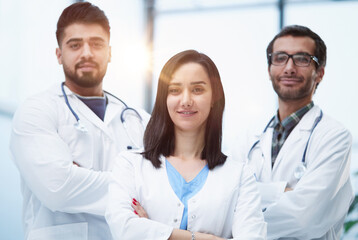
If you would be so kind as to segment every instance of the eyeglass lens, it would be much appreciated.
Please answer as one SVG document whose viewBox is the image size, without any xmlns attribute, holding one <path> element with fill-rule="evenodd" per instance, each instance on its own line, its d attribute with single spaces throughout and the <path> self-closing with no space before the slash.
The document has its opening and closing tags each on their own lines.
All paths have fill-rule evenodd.
<svg viewBox="0 0 358 240">
<path fill-rule="evenodd" d="M 271 56 L 271 60 L 273 65 L 277 65 L 279 66 L 284 65 L 288 62 L 289 58 L 292 58 L 295 65 L 298 66 L 309 66 L 311 61 L 311 56 L 306 54 L 299 54 L 289 55 L 285 53 L 273 53 Z"/>
</svg>

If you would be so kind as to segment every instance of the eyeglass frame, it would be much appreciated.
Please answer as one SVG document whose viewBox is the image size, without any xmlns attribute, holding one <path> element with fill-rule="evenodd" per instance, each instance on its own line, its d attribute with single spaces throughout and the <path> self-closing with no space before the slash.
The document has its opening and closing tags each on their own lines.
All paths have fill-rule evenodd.
<svg viewBox="0 0 358 240">
<path fill-rule="evenodd" d="M 311 62 L 306 66 L 302 66 L 296 65 L 295 61 L 293 57 L 299 55 L 309 56 L 317 65 L 319 67 L 320 65 L 317 57 L 304 52 L 303 53 L 289 54 L 285 53 L 287 52 L 274 52 L 276 53 L 272 53 L 268 54 L 268 58 L 269 64 L 271 64 L 275 66 L 282 66 L 286 65 L 289 59 L 291 58 L 295 66 L 302 67 L 309 67 Z M 281 65 L 276 65 L 272 63 L 272 55 L 275 54 L 284 54 L 288 56 L 288 57 L 285 63 Z"/>
</svg>

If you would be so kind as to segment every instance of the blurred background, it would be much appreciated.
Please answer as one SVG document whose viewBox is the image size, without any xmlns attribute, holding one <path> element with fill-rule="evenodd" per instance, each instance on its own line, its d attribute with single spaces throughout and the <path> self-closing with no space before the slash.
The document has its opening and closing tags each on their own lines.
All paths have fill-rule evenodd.
<svg viewBox="0 0 358 240">
<path fill-rule="evenodd" d="M 153 105 L 159 73 L 165 62 L 172 56 L 182 50 L 195 49 L 208 55 L 216 63 L 222 77 L 227 103 L 224 116 L 223 148 L 227 152 L 239 134 L 254 123 L 265 124 L 277 110 L 277 100 L 268 77 L 265 52 L 267 45 L 282 26 L 296 24 L 307 26 L 320 35 L 327 45 L 328 57 L 325 76 L 314 97 L 314 102 L 322 108 L 324 113 L 332 116 L 346 126 L 353 134 L 352 165 L 352 178 L 356 192 L 358 185 L 356 173 L 358 169 L 358 79 L 356 70 L 358 50 L 358 1 L 339 0 L 96 0 L 91 2 L 103 9 L 110 21 L 111 29 L 112 61 L 109 66 L 104 82 L 105 89 L 118 96 L 130 105 L 144 108 L 150 113 Z M 22 202 L 19 174 L 9 155 L 9 139 L 12 117 L 17 107 L 29 96 L 42 91 L 54 84 L 64 80 L 62 66 L 58 65 L 55 54 L 57 45 L 55 34 L 57 21 L 64 8 L 77 1 L 61 0 L 50 1 L 46 0 L 0 0 L 0 134 L 0 202 L 0 239 L 23 239 L 21 222 Z M 347 218 L 348 226 L 352 226 L 342 239 L 358 239 L 357 212 L 354 208 Z"/>
</svg>

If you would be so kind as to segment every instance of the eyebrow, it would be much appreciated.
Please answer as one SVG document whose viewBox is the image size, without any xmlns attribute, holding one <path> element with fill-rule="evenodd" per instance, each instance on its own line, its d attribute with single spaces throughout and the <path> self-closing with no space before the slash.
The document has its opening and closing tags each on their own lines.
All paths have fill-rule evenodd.
<svg viewBox="0 0 358 240">
<path fill-rule="evenodd" d="M 297 52 L 293 54 L 290 54 L 292 55 L 302 54 L 311 55 L 310 53 L 301 51 L 299 52 Z M 281 54 L 282 53 L 291 55 L 284 51 L 276 51 L 278 52 L 274 52 L 272 53 Z"/>
<path fill-rule="evenodd" d="M 105 40 L 103 38 L 99 37 L 90 37 L 90 41 L 100 41 L 105 42 Z"/>
<path fill-rule="evenodd" d="M 83 41 L 83 38 L 72 38 L 70 39 L 65 43 L 68 44 L 72 42 L 79 42 Z M 88 40 L 93 41 L 98 41 L 105 42 L 105 40 L 103 38 L 99 37 L 90 37 L 90 39 Z"/>
<path fill-rule="evenodd" d="M 194 82 L 191 82 L 190 85 L 198 85 L 202 84 L 206 85 L 207 83 L 203 81 L 198 81 Z M 169 85 L 174 85 L 179 86 L 183 84 L 179 83 L 173 82 L 175 83 L 169 83 Z"/>
<path fill-rule="evenodd" d="M 78 42 L 83 41 L 83 38 L 72 38 L 70 39 L 65 43 L 68 44 L 72 42 Z"/>
<path fill-rule="evenodd" d="M 311 54 L 308 52 L 298 52 L 294 54 L 298 54 L 309 55 L 313 55 L 315 54 Z"/>
</svg>

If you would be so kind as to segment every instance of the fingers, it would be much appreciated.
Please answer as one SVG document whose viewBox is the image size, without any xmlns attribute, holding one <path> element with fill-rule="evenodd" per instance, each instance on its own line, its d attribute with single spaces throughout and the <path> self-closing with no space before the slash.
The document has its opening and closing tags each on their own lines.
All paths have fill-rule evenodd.
<svg viewBox="0 0 358 240">
<path fill-rule="evenodd" d="M 79 167 L 81 166 L 77 163 L 73 161 L 73 164 L 77 166 L 78 167 Z"/>
<path fill-rule="evenodd" d="M 134 210 L 134 213 L 140 217 L 148 218 L 147 214 L 143 207 L 140 204 L 135 198 L 132 199 L 132 203 L 131 205 Z"/>
</svg>

